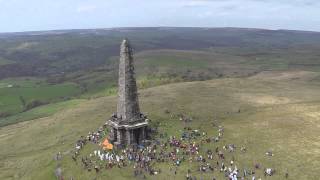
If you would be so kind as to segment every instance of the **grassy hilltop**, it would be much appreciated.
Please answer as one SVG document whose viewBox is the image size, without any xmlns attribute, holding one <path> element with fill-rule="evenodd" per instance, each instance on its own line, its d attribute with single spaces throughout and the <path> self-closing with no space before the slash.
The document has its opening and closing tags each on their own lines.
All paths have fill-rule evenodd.
<svg viewBox="0 0 320 180">
<path fill-rule="evenodd" d="M 225 127 L 225 135 L 222 141 L 217 144 L 205 145 L 201 151 L 230 143 L 247 147 L 248 151 L 244 154 L 237 151 L 234 155 L 239 168 L 251 167 L 258 162 L 264 167 L 274 167 L 277 171 L 276 175 L 267 179 L 283 179 L 285 171 L 289 172 L 289 179 L 317 179 L 317 174 L 320 170 L 319 142 L 320 98 L 320 33 L 298 31 L 226 28 L 121 28 L 115 29 L 55 31 L 0 34 L 0 179 L 9 180 L 13 179 L 32 180 L 55 179 L 54 173 L 57 163 L 53 158 L 58 151 L 63 153 L 62 165 L 63 173 L 67 178 L 86 179 L 133 179 L 132 168 L 107 170 L 98 175 L 83 170 L 80 164 L 76 166 L 70 157 L 76 140 L 82 135 L 95 130 L 105 122 L 116 109 L 117 75 L 119 45 L 124 36 L 131 40 L 135 50 L 135 63 L 142 109 L 154 121 L 160 123 L 160 130 L 172 135 L 180 135 L 183 125 L 176 116 L 182 113 L 193 117 L 192 128 L 207 132 L 211 136 L 216 136 L 217 128 L 212 126 L 213 121 Z M 163 173 L 151 178 L 160 179 L 184 179 L 185 172 L 189 168 L 196 172 L 196 167 L 184 162 L 176 176 L 171 173 L 167 164 L 160 164 Z M 97 146 L 90 145 L 83 150 L 88 153 Z M 264 154 L 271 149 L 275 155 L 269 158 Z M 219 173 L 214 174 L 219 179 L 223 178 Z M 213 176 L 203 174 L 206 179 Z M 201 173 L 196 173 L 198 180 Z"/>
<path fill-rule="evenodd" d="M 300 71 L 291 72 L 266 72 L 247 78 L 227 78 L 198 82 L 180 83 L 156 87 L 140 91 L 142 110 L 149 114 L 150 118 L 161 123 L 160 128 L 171 134 L 179 135 L 183 126 L 177 118 L 171 118 L 170 114 L 166 114 L 164 110 L 169 109 L 174 114 L 183 113 L 193 117 L 192 127 L 206 131 L 211 135 L 216 134 L 216 129 L 211 125 L 214 120 L 225 127 L 225 137 L 218 145 L 233 143 L 239 146 L 246 146 L 248 150 L 245 154 L 236 152 L 235 157 L 239 167 L 252 167 L 255 162 L 261 163 L 263 167 L 275 167 L 278 173 L 269 179 L 283 179 L 284 172 L 289 171 L 291 179 L 316 179 L 319 165 L 319 123 L 320 94 L 319 73 Z M 107 179 L 115 177 L 119 179 L 128 179 L 133 178 L 132 168 L 119 170 L 115 167 L 112 171 L 107 170 L 96 176 L 95 172 L 84 171 L 80 165 L 75 165 L 70 156 L 70 152 L 74 147 L 74 143 L 80 135 L 84 135 L 102 125 L 105 121 L 116 108 L 116 96 L 111 96 L 79 101 L 74 106 L 63 109 L 51 116 L 0 128 L 0 140 L 1 150 L 0 179 L 55 179 L 53 172 L 57 164 L 53 159 L 54 154 L 61 150 L 64 157 L 62 163 L 63 171 L 66 177 L 74 177 L 78 179 Z M 159 179 L 184 179 L 184 173 L 178 173 L 175 177 L 169 171 L 169 166 L 161 165 L 163 173 L 152 178 Z M 185 162 L 181 168 L 181 172 L 185 172 L 187 167 L 196 170 Z M 276 156 L 268 157 L 264 154 L 268 150 L 272 150 Z M 215 177 L 223 177 L 215 173 Z M 203 177 L 211 177 L 205 173 Z M 217 145 L 211 144 L 211 149 Z"/>
</svg>

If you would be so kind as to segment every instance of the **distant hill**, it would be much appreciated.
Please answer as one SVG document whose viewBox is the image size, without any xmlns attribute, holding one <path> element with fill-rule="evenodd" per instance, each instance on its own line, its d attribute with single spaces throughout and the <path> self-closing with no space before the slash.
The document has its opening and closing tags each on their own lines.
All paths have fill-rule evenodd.
<svg viewBox="0 0 320 180">
<path fill-rule="evenodd" d="M 162 28 L 125 28 L 103 29 L 81 30 L 64 30 L 35 32 L 13 33 L 0 34 L 0 57 L 17 63 L 0 65 L 0 78 L 16 76 L 48 76 L 90 69 L 104 65 L 108 59 L 113 56 L 117 56 L 119 52 L 119 43 L 124 37 L 128 37 L 134 44 L 136 51 L 157 49 L 195 50 L 213 48 L 224 48 L 228 47 L 244 49 L 247 51 L 258 51 L 269 52 L 275 50 L 287 50 L 290 48 L 303 48 L 307 46 L 314 48 L 320 48 L 320 33 L 314 32 L 299 31 L 279 30 L 272 30 L 237 28 Z"/>
</svg>

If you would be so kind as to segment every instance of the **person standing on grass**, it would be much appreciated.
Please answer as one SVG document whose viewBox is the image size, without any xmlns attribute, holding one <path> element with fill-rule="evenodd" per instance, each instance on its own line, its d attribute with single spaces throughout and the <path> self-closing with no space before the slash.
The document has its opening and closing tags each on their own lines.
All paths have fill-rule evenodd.
<svg viewBox="0 0 320 180">
<path fill-rule="evenodd" d="M 285 178 L 287 179 L 289 176 L 288 172 L 285 173 Z"/>
</svg>

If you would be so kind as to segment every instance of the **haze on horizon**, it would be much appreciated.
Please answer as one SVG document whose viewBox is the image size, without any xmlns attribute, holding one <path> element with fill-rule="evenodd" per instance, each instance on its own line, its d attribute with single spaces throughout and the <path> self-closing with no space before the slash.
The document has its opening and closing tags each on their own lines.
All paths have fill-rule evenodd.
<svg viewBox="0 0 320 180">
<path fill-rule="evenodd" d="M 100 28 L 123 27 L 156 27 L 160 26 L 183 27 L 238 27 L 253 28 L 276 29 L 288 29 L 297 30 L 320 31 L 320 1 L 316 0 L 160 0 L 59 0 L 30 0 L 26 1 L 22 0 L 0 0 L 0 32 L 15 32 L 66 29 L 83 29 Z"/>
</svg>

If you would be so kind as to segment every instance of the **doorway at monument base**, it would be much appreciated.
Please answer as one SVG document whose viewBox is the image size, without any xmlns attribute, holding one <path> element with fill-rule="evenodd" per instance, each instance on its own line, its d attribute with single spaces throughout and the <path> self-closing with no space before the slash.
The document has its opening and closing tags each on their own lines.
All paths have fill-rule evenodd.
<svg viewBox="0 0 320 180">
<path fill-rule="evenodd" d="M 145 121 L 132 124 L 119 124 L 116 122 L 110 120 L 109 123 L 110 129 L 109 140 L 113 142 L 115 146 L 120 147 L 118 146 L 127 145 L 136 145 L 143 144 L 143 142 L 147 137 L 147 132 L 148 122 L 146 119 Z"/>
</svg>

